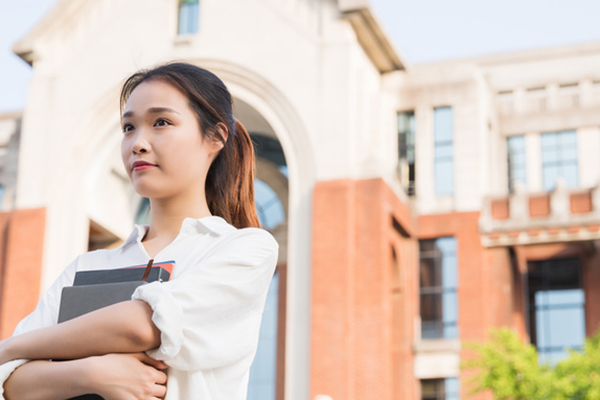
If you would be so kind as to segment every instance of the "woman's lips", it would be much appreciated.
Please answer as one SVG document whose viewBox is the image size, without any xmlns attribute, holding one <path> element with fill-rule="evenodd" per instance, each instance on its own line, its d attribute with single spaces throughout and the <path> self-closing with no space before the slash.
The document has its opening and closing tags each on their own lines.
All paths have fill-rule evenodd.
<svg viewBox="0 0 600 400">
<path fill-rule="evenodd" d="M 151 168 L 156 167 L 156 165 L 143 161 L 137 161 L 132 164 L 132 170 L 137 172 L 140 171 L 146 170 Z"/>
<path fill-rule="evenodd" d="M 144 165 L 143 165 L 136 167 L 133 168 L 133 171 L 141 171 L 149 169 L 155 167 L 154 165 L 146 164 Z"/>
</svg>

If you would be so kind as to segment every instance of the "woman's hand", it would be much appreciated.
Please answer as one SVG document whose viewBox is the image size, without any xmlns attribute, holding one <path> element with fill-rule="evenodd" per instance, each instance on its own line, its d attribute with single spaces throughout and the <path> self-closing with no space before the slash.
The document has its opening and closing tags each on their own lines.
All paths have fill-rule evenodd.
<svg viewBox="0 0 600 400">
<path fill-rule="evenodd" d="M 163 362 L 152 359 L 144 353 L 134 353 L 132 354 L 110 354 L 96 357 L 92 357 L 88 359 L 92 364 L 89 369 L 91 373 L 89 386 L 93 391 L 107 400 L 129 400 L 152 399 L 165 399 L 167 376 L 161 369 L 166 369 L 167 365 Z"/>
</svg>

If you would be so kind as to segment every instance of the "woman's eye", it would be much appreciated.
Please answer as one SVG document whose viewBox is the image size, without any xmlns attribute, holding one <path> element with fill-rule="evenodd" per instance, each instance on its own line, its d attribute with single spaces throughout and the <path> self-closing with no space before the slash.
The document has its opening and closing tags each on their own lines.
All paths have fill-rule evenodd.
<svg viewBox="0 0 600 400">
<path fill-rule="evenodd" d="M 159 119 L 155 122 L 155 126 L 167 126 L 171 124 L 167 121 L 163 119 Z"/>
<path fill-rule="evenodd" d="M 133 125 L 129 124 L 124 124 L 123 127 L 123 132 L 128 132 L 133 130 L 134 129 Z"/>
</svg>

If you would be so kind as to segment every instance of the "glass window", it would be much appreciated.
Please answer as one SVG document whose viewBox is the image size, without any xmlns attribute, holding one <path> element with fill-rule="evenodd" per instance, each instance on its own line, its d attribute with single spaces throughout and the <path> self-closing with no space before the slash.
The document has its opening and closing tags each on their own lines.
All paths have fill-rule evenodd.
<svg viewBox="0 0 600 400">
<path fill-rule="evenodd" d="M 446 378 L 444 379 L 431 379 L 421 380 L 421 400 L 460 400 L 460 383 L 458 378 Z"/>
<path fill-rule="evenodd" d="M 508 160 L 509 188 L 511 192 L 514 191 L 515 183 L 517 181 L 521 182 L 523 186 L 526 186 L 526 165 L 525 142 L 524 136 L 520 135 L 507 138 Z"/>
<path fill-rule="evenodd" d="M 452 195 L 454 191 L 453 145 L 454 127 L 453 116 L 453 112 L 451 107 L 434 108 L 434 163 L 435 191 L 436 195 Z"/>
<path fill-rule="evenodd" d="M 552 190 L 555 186 L 557 178 L 563 178 L 568 188 L 578 187 L 577 141 L 575 130 L 558 132 L 544 133 L 541 136 L 542 170 L 543 186 L 544 190 Z"/>
<path fill-rule="evenodd" d="M 530 262 L 528 266 L 529 271 L 528 282 L 529 286 L 530 320 L 530 333 L 531 339 L 538 349 L 539 358 L 540 362 L 554 364 L 568 356 L 567 348 L 576 349 L 581 349 L 585 339 L 585 298 L 581 282 L 581 273 L 580 260 L 576 258 L 558 259 Z"/>
<path fill-rule="evenodd" d="M 279 283 L 279 274 L 276 273 L 269 288 L 261 323 L 258 347 L 256 355 L 250 370 L 249 384 L 248 389 L 248 400 L 275 400 L 276 380 L 277 350 L 278 307 Z"/>
<path fill-rule="evenodd" d="M 142 199 L 138 207 L 135 218 L 135 223 L 137 224 L 144 225 L 149 225 L 150 223 L 150 203 L 148 198 L 142 198 Z"/>
<path fill-rule="evenodd" d="M 178 35 L 191 34 L 198 32 L 199 20 L 199 0 L 179 0 L 178 17 Z"/>
<path fill-rule="evenodd" d="M 451 237 L 420 241 L 420 299 L 421 333 L 422 339 L 451 339 L 458 338 L 458 307 L 457 288 L 458 284 L 457 259 L 457 250 L 456 239 Z"/>
<path fill-rule="evenodd" d="M 279 224 L 285 220 L 285 218 L 283 206 L 279 198 L 275 192 L 268 184 L 261 180 L 255 179 L 254 183 L 255 197 L 255 204 L 257 213 L 261 226 L 266 229 L 274 229 Z"/>
<path fill-rule="evenodd" d="M 250 370 L 248 393 L 248 400 L 275 400 L 277 383 L 277 356 L 278 322 L 279 280 L 279 274 L 277 271 L 269 287 L 261 324 L 257 352 Z M 255 204 L 260 224 L 265 229 L 273 230 L 281 223 L 285 221 L 285 214 L 281 201 L 273 189 L 265 182 L 259 179 L 255 179 Z"/>
<path fill-rule="evenodd" d="M 398 113 L 398 128 L 399 162 L 400 180 L 405 190 L 408 195 L 415 195 L 415 116 L 413 111 L 412 111 Z"/>
</svg>

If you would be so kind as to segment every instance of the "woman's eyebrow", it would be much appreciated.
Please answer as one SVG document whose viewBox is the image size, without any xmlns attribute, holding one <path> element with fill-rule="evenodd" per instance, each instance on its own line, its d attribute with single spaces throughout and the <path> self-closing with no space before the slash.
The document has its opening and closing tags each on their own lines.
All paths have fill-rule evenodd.
<svg viewBox="0 0 600 400">
<path fill-rule="evenodd" d="M 165 107 L 153 107 L 149 109 L 148 108 L 148 112 L 153 114 L 157 113 L 161 113 L 165 112 L 170 113 L 179 114 L 178 112 L 173 109 Z"/>
<path fill-rule="evenodd" d="M 173 109 L 165 107 L 151 107 L 153 108 L 149 108 L 147 112 L 153 114 L 162 113 L 166 112 L 167 113 L 172 113 L 180 115 L 179 114 L 179 113 Z M 128 118 L 134 116 L 134 112 L 132 111 L 128 111 L 124 113 L 122 117 L 123 119 Z"/>
</svg>

